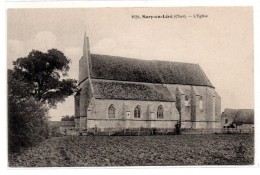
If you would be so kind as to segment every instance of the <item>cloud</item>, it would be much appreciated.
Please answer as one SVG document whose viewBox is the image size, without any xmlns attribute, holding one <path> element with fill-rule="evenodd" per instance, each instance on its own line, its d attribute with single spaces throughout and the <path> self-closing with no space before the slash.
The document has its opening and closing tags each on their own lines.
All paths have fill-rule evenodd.
<svg viewBox="0 0 260 175">
<path fill-rule="evenodd" d="M 8 40 L 7 45 L 8 64 L 8 68 L 12 68 L 12 62 L 18 58 L 21 57 L 27 56 L 31 50 L 36 49 L 34 50 L 39 50 L 45 52 L 49 49 L 53 48 L 57 48 L 57 39 L 55 35 L 51 32 L 45 31 L 40 31 L 32 38 L 28 40 L 24 41 L 16 40 L 12 39 Z"/>
<path fill-rule="evenodd" d="M 52 48 L 56 48 L 57 46 L 57 39 L 55 35 L 51 32 L 46 31 L 42 31 L 38 33 L 37 33 L 35 37 L 32 39 L 25 42 L 26 47 L 29 48 L 30 48 L 30 50 L 34 49 L 39 50 L 45 52 L 49 49 Z"/>
</svg>

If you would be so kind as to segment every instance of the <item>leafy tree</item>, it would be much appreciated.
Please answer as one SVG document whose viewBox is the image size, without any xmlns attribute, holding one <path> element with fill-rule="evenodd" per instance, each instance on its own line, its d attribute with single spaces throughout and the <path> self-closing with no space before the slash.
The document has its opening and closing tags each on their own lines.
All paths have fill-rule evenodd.
<svg viewBox="0 0 260 175">
<path fill-rule="evenodd" d="M 70 116 L 68 115 L 64 115 L 66 116 L 62 116 L 61 121 L 74 121 L 74 115 Z"/>
<path fill-rule="evenodd" d="M 45 53 L 36 50 L 32 50 L 27 57 L 19 58 L 13 62 L 14 68 L 14 77 L 19 77 L 24 84 L 28 85 L 26 92 L 30 96 L 34 97 L 39 102 L 47 104 L 51 107 L 56 107 L 56 103 L 65 101 L 65 98 L 71 95 L 75 92 L 77 86 L 76 85 L 77 81 L 73 79 L 63 79 L 68 75 L 70 59 L 69 59 L 60 51 L 56 49 L 51 49 Z"/>
<path fill-rule="evenodd" d="M 14 70 L 9 69 L 8 72 L 8 99 L 10 99 L 18 101 L 24 101 L 28 99 L 29 98 L 28 94 L 30 93 L 31 89 L 31 84 L 27 83 L 28 82 L 23 81 L 23 77 L 20 75 L 14 72 Z"/>
<path fill-rule="evenodd" d="M 48 111 L 46 107 L 44 107 L 42 103 L 36 101 L 33 97 L 29 97 L 26 93 L 30 90 L 26 83 L 22 82 L 20 78 L 15 77 L 12 70 L 9 70 L 8 73 L 8 122 L 8 144 L 10 153 L 13 152 L 19 152 L 21 147 L 28 147 L 34 145 L 39 142 L 44 140 L 44 139 L 48 138 L 48 125 L 47 121 L 48 117 L 47 113 Z"/>
<path fill-rule="evenodd" d="M 72 79 L 64 79 L 68 72 L 70 60 L 60 51 L 56 49 L 52 49 L 44 53 L 40 51 L 32 50 L 27 57 L 19 58 L 13 62 L 14 67 L 12 70 L 8 70 L 8 132 L 9 152 L 19 152 L 20 148 L 32 146 L 48 138 L 49 131 L 48 124 L 48 111 L 50 107 L 56 107 L 57 102 L 63 102 L 68 96 L 73 94 L 76 89 L 76 80 Z"/>
</svg>

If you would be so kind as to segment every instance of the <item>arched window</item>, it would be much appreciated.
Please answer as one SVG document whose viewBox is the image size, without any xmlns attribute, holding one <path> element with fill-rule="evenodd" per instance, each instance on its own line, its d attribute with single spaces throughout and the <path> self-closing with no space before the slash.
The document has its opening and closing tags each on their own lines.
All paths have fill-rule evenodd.
<svg viewBox="0 0 260 175">
<path fill-rule="evenodd" d="M 108 117 L 111 118 L 115 118 L 115 108 L 113 104 L 112 103 L 108 109 Z"/>
<path fill-rule="evenodd" d="M 228 119 L 225 119 L 225 123 L 228 123 Z"/>
<path fill-rule="evenodd" d="M 162 105 L 160 105 L 157 110 L 157 118 L 163 118 L 163 109 Z"/>
<path fill-rule="evenodd" d="M 202 110 L 203 110 L 203 98 L 204 97 L 200 96 L 199 105 L 199 109 Z"/>
<path fill-rule="evenodd" d="M 137 108 L 134 109 L 134 118 L 140 118 L 141 114 L 141 107 L 139 105 L 135 107 Z"/>
</svg>

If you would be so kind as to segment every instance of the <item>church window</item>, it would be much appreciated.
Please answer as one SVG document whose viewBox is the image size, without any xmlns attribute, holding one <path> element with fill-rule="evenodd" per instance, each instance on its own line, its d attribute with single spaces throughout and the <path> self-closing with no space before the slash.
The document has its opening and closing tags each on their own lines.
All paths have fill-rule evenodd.
<svg viewBox="0 0 260 175">
<path fill-rule="evenodd" d="M 228 119 L 225 119 L 225 123 L 228 123 Z"/>
<path fill-rule="evenodd" d="M 202 110 L 203 110 L 203 98 L 204 97 L 200 96 L 199 105 L 199 109 Z"/>
<path fill-rule="evenodd" d="M 188 95 L 186 95 L 185 98 L 185 106 L 190 106 L 190 101 L 188 100 L 190 100 Z"/>
<path fill-rule="evenodd" d="M 139 105 L 135 107 L 137 108 L 134 109 L 134 118 L 140 118 L 141 114 L 141 107 Z"/>
<path fill-rule="evenodd" d="M 163 109 L 162 105 L 160 105 L 157 110 L 157 118 L 163 118 Z"/>
<path fill-rule="evenodd" d="M 111 118 L 115 118 L 115 108 L 113 104 L 112 103 L 108 109 L 108 117 Z"/>
</svg>

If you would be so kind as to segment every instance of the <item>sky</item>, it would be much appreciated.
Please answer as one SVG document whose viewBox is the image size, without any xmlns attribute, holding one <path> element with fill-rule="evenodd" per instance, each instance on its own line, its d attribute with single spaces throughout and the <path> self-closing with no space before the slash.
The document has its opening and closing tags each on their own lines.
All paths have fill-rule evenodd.
<svg viewBox="0 0 260 175">
<path fill-rule="evenodd" d="M 150 60 L 164 60 L 169 61 L 195 63 L 200 65 L 221 97 L 222 112 L 225 108 L 254 108 L 254 84 L 253 65 L 254 61 L 253 56 L 253 25 L 252 8 L 248 7 L 179 7 L 177 8 L 108 8 L 40 9 L 9 9 L 7 12 L 7 67 L 12 69 L 12 61 L 20 57 L 27 56 L 32 49 L 40 50 L 44 52 L 52 48 L 56 48 L 62 51 L 72 62 L 70 66 L 69 78 L 73 78 L 78 79 L 78 62 L 82 55 L 83 42 L 84 32 L 86 32 L 89 38 L 91 53 L 120 56 Z M 51 120 L 60 120 L 62 115 L 74 115 L 74 101 L 73 96 L 67 98 L 65 102 L 58 104 L 57 108 L 50 111 Z M 200 19 L 191 17 L 183 18 L 145 19 L 141 15 L 163 15 L 192 16 L 198 14 L 208 16 Z M 131 17 L 138 14 L 141 18 L 135 19 Z"/>
</svg>

